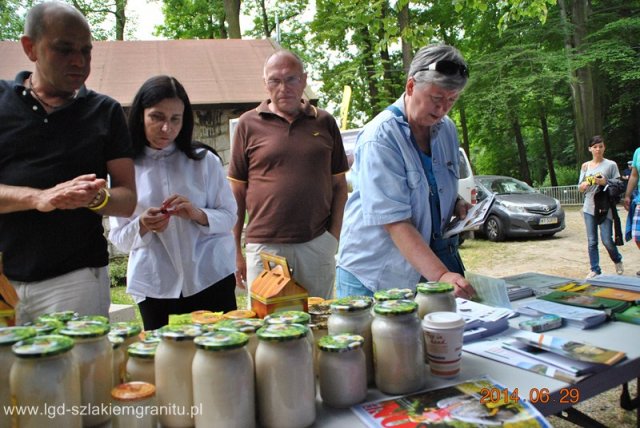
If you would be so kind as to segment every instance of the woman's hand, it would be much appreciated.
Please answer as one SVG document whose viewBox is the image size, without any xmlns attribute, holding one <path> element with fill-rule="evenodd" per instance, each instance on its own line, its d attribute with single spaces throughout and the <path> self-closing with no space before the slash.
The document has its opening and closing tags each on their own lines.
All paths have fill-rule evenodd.
<svg viewBox="0 0 640 428">
<path fill-rule="evenodd" d="M 167 228 L 171 214 L 166 213 L 162 208 L 150 207 L 141 214 L 139 218 L 141 235 L 144 236 L 148 232 L 158 233 L 163 232 Z"/>
<path fill-rule="evenodd" d="M 193 205 L 188 198 L 177 194 L 174 194 L 165 200 L 162 205 L 161 209 L 169 215 L 176 215 L 182 218 L 195 221 L 199 224 L 204 226 L 208 225 L 208 219 L 203 210 Z"/>
</svg>

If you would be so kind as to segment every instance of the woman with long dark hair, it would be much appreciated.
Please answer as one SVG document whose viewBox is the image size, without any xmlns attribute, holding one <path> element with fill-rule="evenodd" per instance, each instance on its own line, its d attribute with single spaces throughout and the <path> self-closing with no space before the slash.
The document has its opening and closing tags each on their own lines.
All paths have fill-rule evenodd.
<svg viewBox="0 0 640 428">
<path fill-rule="evenodd" d="M 236 309 L 235 292 L 235 245 L 231 231 L 236 218 L 236 205 L 220 161 L 213 150 L 206 145 L 192 142 L 194 122 L 192 107 L 185 89 L 175 78 L 168 76 L 156 76 L 147 80 L 136 94 L 129 113 L 128 123 L 133 145 L 138 199 L 134 215 L 127 219 L 111 218 L 110 240 L 121 250 L 129 253 L 127 277 L 127 291 L 138 304 L 146 330 L 159 328 L 167 324 L 169 314 L 187 313 L 197 310 L 226 311 Z"/>
</svg>

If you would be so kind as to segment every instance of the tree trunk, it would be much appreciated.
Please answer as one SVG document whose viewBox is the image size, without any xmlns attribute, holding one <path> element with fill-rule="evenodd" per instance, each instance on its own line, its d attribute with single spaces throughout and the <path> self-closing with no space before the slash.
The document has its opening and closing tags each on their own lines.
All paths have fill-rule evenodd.
<svg viewBox="0 0 640 428">
<path fill-rule="evenodd" d="M 402 58 L 403 64 L 403 68 L 406 74 L 408 73 L 411 62 L 413 58 L 412 46 L 410 40 L 409 42 L 405 34 L 408 31 L 410 23 L 409 2 L 408 2 L 401 7 L 398 16 L 398 20 L 401 37 Z"/>
<path fill-rule="evenodd" d="M 553 162 L 553 156 L 551 148 L 551 145 L 546 114 L 544 107 L 541 107 L 539 113 L 540 121 L 543 137 L 543 142 L 548 171 L 551 184 L 554 187 L 558 185 Z"/>
<path fill-rule="evenodd" d="M 374 111 L 377 110 L 379 99 L 379 92 L 375 80 L 375 65 L 371 53 L 375 51 L 371 39 L 370 32 L 367 26 L 362 30 L 363 42 L 365 47 L 363 51 L 363 66 L 365 67 L 367 78 L 367 84 L 369 91 L 370 104 L 374 107 Z"/>
<path fill-rule="evenodd" d="M 116 28 L 115 29 L 116 34 L 115 35 L 116 40 L 120 40 L 120 41 L 124 40 L 124 34 L 126 23 L 126 16 L 125 11 L 127 3 L 127 0 L 116 0 L 115 3 L 116 10 L 115 11 Z"/>
<path fill-rule="evenodd" d="M 240 8 L 241 0 L 224 0 L 224 8 L 226 21 L 228 25 L 228 35 L 230 39 L 241 39 L 240 18 Z"/>
<path fill-rule="evenodd" d="M 519 168 L 520 176 L 521 180 L 526 182 L 531 185 L 532 183 L 530 172 L 527 159 L 526 148 L 524 144 L 524 140 L 522 135 L 521 126 L 518 117 L 514 116 L 512 120 L 512 129 L 514 134 L 519 156 Z"/>
<path fill-rule="evenodd" d="M 268 14 L 267 13 L 266 7 L 265 0 L 260 0 L 259 2 L 261 13 L 263 25 L 263 29 L 264 37 L 266 38 L 270 38 L 271 36 L 271 30 L 269 26 Z"/>
</svg>

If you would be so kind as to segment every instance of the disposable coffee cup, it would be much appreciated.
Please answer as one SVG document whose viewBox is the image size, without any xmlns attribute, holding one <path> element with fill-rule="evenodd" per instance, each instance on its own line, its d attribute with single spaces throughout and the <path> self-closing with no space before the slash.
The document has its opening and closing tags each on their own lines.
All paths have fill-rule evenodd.
<svg viewBox="0 0 640 428">
<path fill-rule="evenodd" d="M 434 312 L 425 315 L 422 322 L 422 326 L 427 356 L 431 374 L 438 377 L 451 378 L 457 377 L 460 371 L 464 328 L 465 323 L 462 317 L 458 314 L 454 312 Z"/>
</svg>

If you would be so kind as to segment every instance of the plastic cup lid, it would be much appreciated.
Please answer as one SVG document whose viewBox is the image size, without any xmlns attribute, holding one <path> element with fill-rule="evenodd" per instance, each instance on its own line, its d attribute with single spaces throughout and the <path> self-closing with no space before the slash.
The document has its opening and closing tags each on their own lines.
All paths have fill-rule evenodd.
<svg viewBox="0 0 640 428">
<path fill-rule="evenodd" d="M 331 352 L 337 352 L 339 353 L 361 348 L 364 343 L 364 339 L 361 335 L 347 334 L 340 334 L 336 335 L 330 335 L 324 336 L 318 341 L 318 346 L 321 350 Z"/>
<path fill-rule="evenodd" d="M 34 327 L 30 326 L 13 326 L 11 327 L 6 327 L 0 328 L 0 346 L 7 346 L 12 345 L 20 341 L 36 336 L 37 331 Z"/>
<path fill-rule="evenodd" d="M 213 327 L 213 331 L 238 331 L 246 334 L 249 333 L 254 333 L 260 328 L 264 325 L 264 320 L 256 318 L 247 318 L 243 319 L 229 319 L 223 320 L 217 323 Z"/>
<path fill-rule="evenodd" d="M 393 289 L 381 290 L 374 293 L 374 297 L 376 301 L 398 300 L 401 299 L 413 299 L 414 295 L 413 290 L 406 288 L 401 289 L 397 288 L 391 288 Z"/>
<path fill-rule="evenodd" d="M 331 304 L 331 310 L 338 312 L 347 312 L 365 310 L 370 308 L 373 304 L 373 298 L 366 296 L 350 296 L 342 298 L 335 301 Z"/>
<path fill-rule="evenodd" d="M 310 319 L 310 315 L 308 313 L 301 311 L 285 311 L 281 312 L 277 312 L 267 315 L 264 319 L 266 324 L 301 324 L 305 325 L 309 323 Z"/>
<path fill-rule="evenodd" d="M 308 328 L 306 326 L 299 324 L 268 324 L 258 330 L 256 334 L 260 340 L 271 341 L 287 341 L 301 338 L 306 336 L 308 332 Z"/>
<path fill-rule="evenodd" d="M 453 312 L 432 312 L 424 316 L 422 323 L 422 328 L 437 329 L 448 329 L 464 327 L 465 323 L 463 317 L 457 313 Z"/>
<path fill-rule="evenodd" d="M 247 344 L 249 339 L 247 335 L 238 331 L 227 331 L 222 330 L 214 332 L 208 333 L 206 335 L 197 337 L 194 341 L 197 348 L 209 351 L 219 351 L 239 348 Z"/>
<path fill-rule="evenodd" d="M 54 356 L 68 351 L 72 349 L 74 345 L 74 339 L 60 335 L 44 335 L 42 336 L 37 336 L 26 339 L 13 345 L 12 350 L 15 355 L 20 358 L 34 358 Z"/>
<path fill-rule="evenodd" d="M 455 289 L 452 284 L 441 282 L 428 282 L 426 283 L 422 283 L 418 284 L 416 288 L 418 293 L 427 294 L 434 294 L 451 292 Z"/>
<path fill-rule="evenodd" d="M 408 314 L 418 311 L 418 304 L 412 300 L 402 299 L 400 300 L 390 300 L 384 301 L 377 303 L 374 307 L 374 312 L 381 315 L 392 316 Z"/>
</svg>

